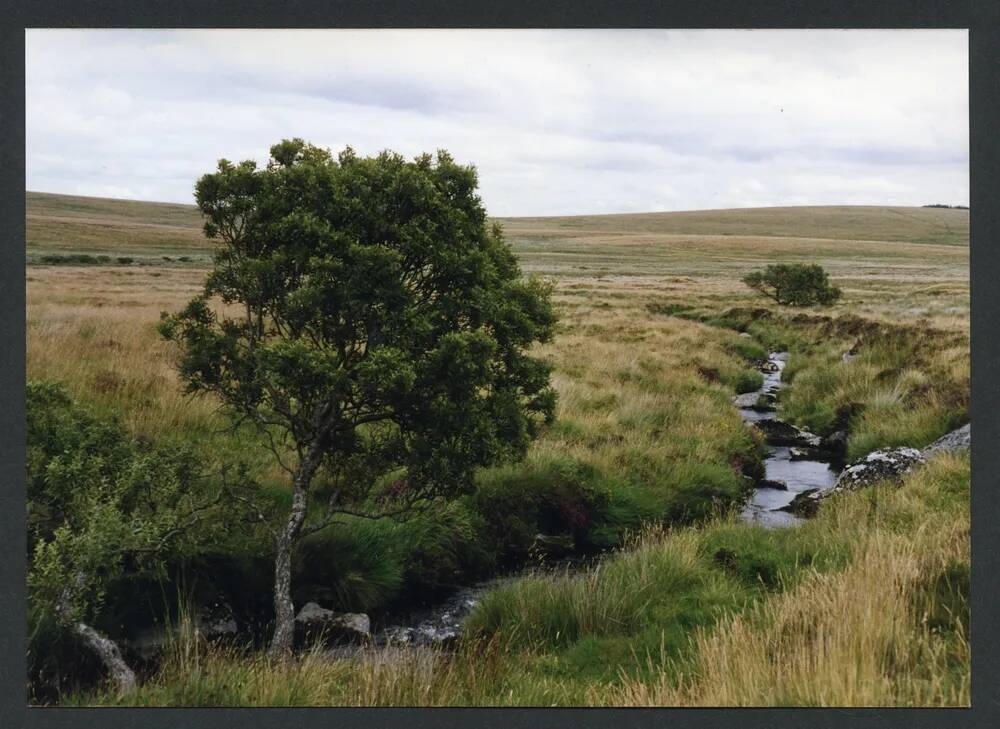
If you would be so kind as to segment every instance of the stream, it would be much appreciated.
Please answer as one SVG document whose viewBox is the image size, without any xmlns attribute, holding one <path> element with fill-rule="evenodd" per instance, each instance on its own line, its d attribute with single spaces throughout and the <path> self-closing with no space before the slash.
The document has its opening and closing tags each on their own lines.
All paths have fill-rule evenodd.
<svg viewBox="0 0 1000 729">
<path fill-rule="evenodd" d="M 391 654 L 391 647 L 446 646 L 458 637 L 463 620 L 488 592 L 514 579 L 530 574 L 547 573 L 581 568 L 580 559 L 559 561 L 519 571 L 507 576 L 496 577 L 458 590 L 442 602 L 431 607 L 393 616 L 374 627 L 372 643 L 366 648 L 355 646 L 343 646 L 329 650 L 330 657 L 342 657 L 376 649 L 375 654 L 385 657 Z M 740 516 L 743 521 L 770 528 L 794 526 L 804 520 L 783 510 L 798 493 L 812 489 L 827 489 L 833 486 L 839 471 L 826 461 L 803 458 L 790 446 L 768 444 L 764 464 L 766 481 L 758 483 Z M 784 384 L 780 378 L 789 354 L 785 352 L 770 353 L 763 372 L 764 380 L 760 389 L 743 397 L 745 401 L 756 401 L 761 395 L 771 402 Z M 774 408 L 738 407 L 741 416 L 749 425 L 767 420 L 776 420 Z M 768 482 L 785 484 L 785 489 L 769 487 Z"/>
<path fill-rule="evenodd" d="M 812 489 L 827 490 L 834 485 L 839 472 L 831 463 L 820 460 L 793 458 L 793 447 L 768 444 L 764 461 L 766 482 L 783 482 L 788 490 L 757 485 L 741 515 L 743 521 L 771 528 L 793 526 L 802 522 L 802 518 L 781 510 L 790 503 L 797 494 Z M 784 386 L 781 377 L 788 355 L 787 351 L 769 354 L 767 370 L 763 371 L 764 381 L 760 389 L 747 395 L 773 400 L 778 390 Z M 763 410 L 751 407 L 738 407 L 740 414 L 746 422 L 752 424 L 767 420 L 776 420 L 774 410 Z"/>
</svg>

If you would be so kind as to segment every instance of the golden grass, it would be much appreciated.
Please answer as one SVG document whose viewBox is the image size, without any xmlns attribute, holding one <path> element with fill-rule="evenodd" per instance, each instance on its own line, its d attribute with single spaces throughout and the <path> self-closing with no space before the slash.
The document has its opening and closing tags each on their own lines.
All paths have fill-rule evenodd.
<svg viewBox="0 0 1000 729">
<path fill-rule="evenodd" d="M 678 681 L 665 671 L 655 681 L 625 680 L 621 686 L 593 691 L 592 698 L 597 703 L 636 706 L 968 706 L 970 701 L 968 614 L 949 615 L 948 633 L 930 624 L 929 617 L 947 608 L 933 592 L 933 579 L 957 565 L 969 566 L 969 529 L 967 509 L 944 517 L 918 500 L 929 498 L 943 472 L 968 470 L 960 459 L 946 456 L 909 479 L 909 484 L 887 498 L 898 503 L 899 511 L 921 514 L 912 528 L 900 533 L 871 520 L 871 495 L 852 495 L 829 507 L 832 512 L 831 529 L 857 529 L 857 523 L 870 525 L 859 533 L 853 561 L 842 572 L 812 574 L 792 590 L 764 602 L 747 614 L 736 615 L 707 630 L 699 630 L 691 640 L 696 662 Z"/>
</svg>

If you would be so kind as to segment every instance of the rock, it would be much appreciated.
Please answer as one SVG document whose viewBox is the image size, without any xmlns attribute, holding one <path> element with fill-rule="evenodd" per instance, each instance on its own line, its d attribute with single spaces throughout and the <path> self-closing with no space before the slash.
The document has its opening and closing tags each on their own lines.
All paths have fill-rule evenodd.
<svg viewBox="0 0 1000 729">
<path fill-rule="evenodd" d="M 843 430 L 838 430 L 823 438 L 820 447 L 824 451 L 840 455 L 846 452 L 848 436 L 847 432 Z"/>
<path fill-rule="evenodd" d="M 550 558 L 557 558 L 566 556 L 572 553 L 575 549 L 575 543 L 572 535 L 548 535 L 537 532 L 529 549 L 529 553 L 539 556 Z"/>
<path fill-rule="evenodd" d="M 797 447 L 791 447 L 789 450 L 789 456 L 791 461 L 806 460 L 816 460 L 817 452 L 813 449 Z"/>
<path fill-rule="evenodd" d="M 789 512 L 807 518 L 815 515 L 822 500 L 835 493 L 864 488 L 883 481 L 898 481 L 916 466 L 924 462 L 924 457 L 918 449 L 904 447 L 875 451 L 847 466 L 841 473 L 833 487 L 827 490 L 812 489 L 796 495 L 789 504 L 776 510 Z"/>
<path fill-rule="evenodd" d="M 751 335 L 747 332 L 741 332 L 740 331 L 739 336 L 743 338 L 751 338 Z"/>
<path fill-rule="evenodd" d="M 790 503 L 775 510 L 787 512 L 805 518 L 810 518 L 814 516 L 818 510 L 819 504 L 826 493 L 818 489 L 810 489 L 797 494 Z"/>
<path fill-rule="evenodd" d="M 766 373 L 771 373 L 778 372 L 780 368 L 775 362 L 768 360 L 759 365 L 759 371 Z"/>
<path fill-rule="evenodd" d="M 204 638 L 210 641 L 235 637 L 238 631 L 238 627 L 233 610 L 229 604 L 221 600 L 211 605 L 202 607 L 197 614 L 196 623 L 196 631 Z"/>
<path fill-rule="evenodd" d="M 363 613 L 338 613 L 324 608 L 313 602 L 308 602 L 300 611 L 295 620 L 296 633 L 300 641 L 312 641 L 319 639 L 332 643 L 345 642 L 366 642 L 371 636 L 369 616 Z"/>
<path fill-rule="evenodd" d="M 762 479 L 756 482 L 756 488 L 768 488 L 778 490 L 787 491 L 787 485 L 784 481 L 768 479 Z"/>
<path fill-rule="evenodd" d="M 924 462 L 924 457 L 918 449 L 904 447 L 875 451 L 849 465 L 843 470 L 831 491 L 853 490 L 866 487 L 881 481 L 897 481 L 914 467 Z"/>
<path fill-rule="evenodd" d="M 739 408 L 752 408 L 756 406 L 760 394 L 756 392 L 751 392 L 736 396 L 733 400 L 734 405 Z"/>
<path fill-rule="evenodd" d="M 922 452 L 923 457 L 927 458 L 938 453 L 947 452 L 954 452 L 960 450 L 969 449 L 971 446 L 971 424 L 967 424 L 938 439 L 924 449 Z"/>
<path fill-rule="evenodd" d="M 819 447 L 821 439 L 812 433 L 775 419 L 755 421 L 754 425 L 763 435 L 768 444 L 782 446 Z"/>
<path fill-rule="evenodd" d="M 776 409 L 775 405 L 777 398 L 771 393 L 762 393 L 751 407 L 749 408 L 757 412 L 774 412 Z"/>
<path fill-rule="evenodd" d="M 842 361 L 846 363 L 850 362 L 855 359 L 862 343 L 856 341 L 847 351 L 843 353 L 842 357 Z"/>
</svg>

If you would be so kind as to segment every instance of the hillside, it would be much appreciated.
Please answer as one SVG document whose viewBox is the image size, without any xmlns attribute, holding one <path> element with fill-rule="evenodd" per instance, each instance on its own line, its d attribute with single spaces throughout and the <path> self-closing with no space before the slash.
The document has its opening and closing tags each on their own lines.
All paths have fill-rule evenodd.
<svg viewBox="0 0 1000 729">
<path fill-rule="evenodd" d="M 554 217 L 526 217 L 501 219 L 510 231 L 525 235 L 541 231 L 553 234 L 668 234 L 809 238 L 814 239 L 867 240 L 954 245 L 969 245 L 969 210 L 909 207 L 856 206 L 803 206 L 798 207 L 771 207 L 675 212 Z"/>
<path fill-rule="evenodd" d="M 765 208 L 590 216 L 501 218 L 508 236 L 516 246 L 558 245 L 560 241 L 606 245 L 660 242 L 667 243 L 692 237 L 727 238 L 782 238 L 824 241 L 827 248 L 830 241 L 876 241 L 957 246 L 969 245 L 969 212 L 965 210 L 892 207 L 842 206 Z M 155 254 L 169 253 L 192 254 L 205 253 L 210 247 L 202 236 L 200 216 L 193 205 L 172 204 L 27 192 L 27 242 L 29 254 L 48 252 Z"/>
</svg>

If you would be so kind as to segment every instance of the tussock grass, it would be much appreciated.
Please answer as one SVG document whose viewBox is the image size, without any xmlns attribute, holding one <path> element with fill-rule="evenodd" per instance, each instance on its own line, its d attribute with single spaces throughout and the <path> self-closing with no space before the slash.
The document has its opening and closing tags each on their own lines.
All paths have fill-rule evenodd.
<svg viewBox="0 0 1000 729">
<path fill-rule="evenodd" d="M 844 428 L 849 429 L 848 457 L 853 459 L 876 449 L 895 446 L 923 447 L 964 422 L 967 417 L 970 388 L 968 339 L 963 334 L 903 329 L 887 336 L 877 334 L 835 338 L 793 354 L 785 370 L 785 378 L 795 384 L 782 397 L 779 408 L 783 416 L 821 434 Z M 853 360 L 844 362 L 841 355 L 852 345 L 859 351 Z"/>
<path fill-rule="evenodd" d="M 904 489 L 924 494 L 889 494 L 871 528 L 856 547 L 853 561 L 840 573 L 810 572 L 795 588 L 695 635 L 692 646 L 695 662 L 674 674 L 663 672 L 654 681 L 628 680 L 610 692 L 611 703 L 626 705 L 769 706 L 968 706 L 970 698 L 968 602 L 969 529 L 960 507 L 943 524 L 932 517 L 932 503 L 949 487 L 964 493 L 968 466 L 946 457 L 916 475 Z M 839 526 L 870 510 L 871 500 L 866 494 L 837 503 L 833 520 Z M 897 519 L 915 510 L 923 516 L 900 533 L 891 527 Z M 610 696 L 597 692 L 594 698 L 603 704 Z"/>
</svg>

